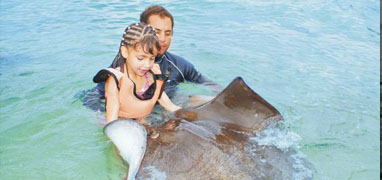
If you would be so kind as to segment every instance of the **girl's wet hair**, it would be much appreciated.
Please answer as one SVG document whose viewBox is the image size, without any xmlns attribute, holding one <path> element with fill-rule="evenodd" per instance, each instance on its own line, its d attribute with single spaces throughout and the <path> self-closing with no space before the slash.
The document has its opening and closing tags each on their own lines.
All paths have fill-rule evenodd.
<svg viewBox="0 0 382 180">
<path fill-rule="evenodd" d="M 155 29 L 149 25 L 144 23 L 134 23 L 136 24 L 132 24 L 125 29 L 121 42 L 121 46 L 137 48 L 138 45 L 140 45 L 143 51 L 150 54 L 155 55 L 157 55 L 153 53 L 156 52 L 160 51 L 160 46 L 158 38 L 156 35 Z M 122 67 L 125 62 L 125 60 L 122 56 L 120 50 L 119 51 L 113 62 L 112 66 L 113 68 L 118 67 Z"/>
<path fill-rule="evenodd" d="M 135 49 L 137 45 L 141 45 L 142 49 L 147 53 L 154 55 L 154 50 L 159 51 L 160 49 L 160 45 L 157 37 L 154 28 L 147 24 L 143 23 L 134 23 L 136 24 L 132 24 L 126 28 L 121 42 L 121 46 L 134 47 Z"/>
</svg>

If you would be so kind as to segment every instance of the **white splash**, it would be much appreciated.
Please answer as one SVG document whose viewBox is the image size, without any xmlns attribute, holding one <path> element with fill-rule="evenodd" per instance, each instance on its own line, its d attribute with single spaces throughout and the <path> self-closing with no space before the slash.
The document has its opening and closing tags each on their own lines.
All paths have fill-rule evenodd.
<svg viewBox="0 0 382 180">
<path fill-rule="evenodd" d="M 145 174 L 145 177 L 139 177 L 136 179 L 141 180 L 166 180 L 167 178 L 166 173 L 164 172 L 159 171 L 155 166 L 146 166 L 148 167 L 143 167 L 143 174 Z"/>
<path fill-rule="evenodd" d="M 313 176 L 315 172 L 316 171 L 312 168 L 314 167 L 308 167 L 304 164 L 307 164 L 304 162 L 306 157 L 305 156 L 303 153 L 299 152 L 290 156 L 294 159 L 293 169 L 294 169 L 296 173 L 293 174 L 293 179 L 308 179 L 309 177 L 313 177 Z"/>
<path fill-rule="evenodd" d="M 256 137 L 253 137 L 249 139 L 258 143 L 258 145 L 272 145 L 283 151 L 287 151 L 289 147 L 297 147 L 298 149 L 298 143 L 301 139 L 301 137 L 296 133 L 288 131 L 282 130 L 283 129 L 272 127 L 274 126 L 269 126 L 269 127 L 262 131 L 256 133 Z"/>
</svg>

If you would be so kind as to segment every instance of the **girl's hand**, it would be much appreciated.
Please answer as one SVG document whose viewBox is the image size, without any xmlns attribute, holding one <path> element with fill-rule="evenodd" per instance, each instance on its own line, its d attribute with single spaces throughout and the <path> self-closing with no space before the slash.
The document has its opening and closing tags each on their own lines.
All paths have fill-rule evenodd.
<svg viewBox="0 0 382 180">
<path fill-rule="evenodd" d="M 186 120 L 192 122 L 190 121 L 194 121 L 198 119 L 198 114 L 190 110 L 184 109 L 180 109 L 174 112 L 174 113 L 177 118 L 185 119 Z"/>
<path fill-rule="evenodd" d="M 180 109 L 182 108 L 174 104 L 173 103 L 169 98 L 165 92 L 164 91 L 161 97 L 162 98 L 158 100 L 158 101 L 163 108 L 167 111 L 173 112 Z"/>
</svg>

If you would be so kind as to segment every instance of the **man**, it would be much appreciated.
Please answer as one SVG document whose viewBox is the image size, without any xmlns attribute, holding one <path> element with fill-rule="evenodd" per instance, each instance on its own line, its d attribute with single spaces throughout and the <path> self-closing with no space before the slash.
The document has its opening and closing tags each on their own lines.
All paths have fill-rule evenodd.
<svg viewBox="0 0 382 180">
<path fill-rule="evenodd" d="M 174 21 L 173 16 L 163 7 L 158 5 L 154 5 L 149 7 L 141 13 L 140 20 L 142 22 L 150 25 L 155 28 L 161 46 L 161 50 L 155 60 L 155 63 L 159 63 L 162 73 L 167 73 L 169 78 L 167 81 L 164 90 L 169 96 L 169 97 L 173 97 L 175 93 L 177 85 L 182 82 L 191 82 L 205 85 L 211 88 L 214 92 L 218 92 L 220 88 L 217 84 L 209 80 L 195 69 L 195 68 L 192 64 L 181 57 L 173 54 L 167 51 L 170 47 L 173 33 Z M 103 98 L 104 92 L 104 83 L 99 83 L 94 89 L 88 92 L 83 99 L 84 105 L 94 110 L 105 110 L 98 104 L 102 104 L 100 98 Z M 111 65 L 111 67 L 115 68 L 120 66 L 122 62 L 122 58 L 118 54 Z"/>
<path fill-rule="evenodd" d="M 150 25 L 155 28 L 161 46 L 161 50 L 155 61 L 155 62 L 159 64 L 163 73 L 169 72 L 169 79 L 166 84 L 165 91 L 170 97 L 174 95 L 175 88 L 179 83 L 188 81 L 191 82 L 202 84 L 209 86 L 212 90 L 217 91 L 220 89 L 217 84 L 209 80 L 204 76 L 197 71 L 192 64 L 181 57 L 173 54 L 167 51 L 169 49 L 171 42 L 173 33 L 174 21 L 173 16 L 163 7 L 158 5 L 154 5 L 149 7 L 141 13 L 140 20 L 142 22 Z M 113 62 L 111 66 L 115 67 L 119 66 L 121 58 L 116 57 Z"/>
</svg>

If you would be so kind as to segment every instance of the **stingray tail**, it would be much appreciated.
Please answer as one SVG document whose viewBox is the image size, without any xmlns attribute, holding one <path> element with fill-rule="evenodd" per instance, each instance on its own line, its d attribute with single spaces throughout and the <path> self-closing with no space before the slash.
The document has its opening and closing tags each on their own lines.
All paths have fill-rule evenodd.
<svg viewBox="0 0 382 180">
<path fill-rule="evenodd" d="M 114 144 L 119 151 L 121 156 L 129 165 L 128 176 L 127 180 L 133 180 L 138 172 L 141 163 L 146 149 L 147 133 L 145 127 L 139 123 L 134 120 L 128 119 L 121 119 L 110 122 L 104 127 L 104 132 L 106 135 Z"/>
</svg>

